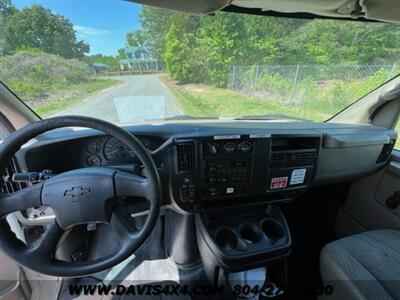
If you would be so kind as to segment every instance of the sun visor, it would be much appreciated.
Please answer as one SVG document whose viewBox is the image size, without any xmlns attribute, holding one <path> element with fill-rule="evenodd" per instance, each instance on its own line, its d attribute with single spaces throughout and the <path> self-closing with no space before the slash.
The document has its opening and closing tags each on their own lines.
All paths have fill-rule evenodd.
<svg viewBox="0 0 400 300">
<path fill-rule="evenodd" d="M 197 0 L 193 1 L 187 0 L 128 0 L 128 1 L 161 8 L 178 11 L 184 12 L 192 14 L 209 14 L 220 10 L 231 3 L 233 0 Z"/>
<path fill-rule="evenodd" d="M 300 0 L 233 0 L 231 4 L 241 8 L 252 9 L 258 9 L 267 12 L 275 12 L 288 15 L 296 13 L 301 13 L 310 14 L 317 16 L 336 18 L 341 18 L 356 19 L 360 18 L 373 20 L 393 22 L 400 22 L 400 1 L 396 0 Z"/>
<path fill-rule="evenodd" d="M 377 20 L 393 22 L 400 22 L 400 1 L 396 0 L 364 0 L 364 10 L 368 19 L 372 19 Z"/>
<path fill-rule="evenodd" d="M 360 17 L 366 19 L 393 22 L 400 22 L 400 0 L 300 0 L 302 1 L 294 0 L 128 0 L 128 1 L 156 7 L 184 12 L 192 14 L 209 14 L 224 9 L 230 11 L 229 8 L 238 7 L 249 9 L 255 9 L 261 11 L 270 11 L 289 15 L 295 13 L 308 13 L 317 16 L 336 18 L 345 18 L 356 19 Z"/>
</svg>

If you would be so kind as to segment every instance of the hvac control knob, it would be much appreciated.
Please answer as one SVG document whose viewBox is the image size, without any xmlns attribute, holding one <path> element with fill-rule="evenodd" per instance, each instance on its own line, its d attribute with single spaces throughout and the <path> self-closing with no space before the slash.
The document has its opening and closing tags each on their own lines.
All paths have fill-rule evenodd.
<svg viewBox="0 0 400 300">
<path fill-rule="evenodd" d="M 217 154 L 218 150 L 217 145 L 213 144 L 209 144 L 208 147 L 209 152 L 212 154 Z"/>
<path fill-rule="evenodd" d="M 229 153 L 234 153 L 236 148 L 235 144 L 231 142 L 229 142 L 225 144 L 223 148 L 224 152 Z"/>
<path fill-rule="evenodd" d="M 244 141 L 245 142 L 241 142 L 238 146 L 238 148 L 241 152 L 246 153 L 251 151 L 252 150 L 252 146 L 250 142 Z"/>
</svg>

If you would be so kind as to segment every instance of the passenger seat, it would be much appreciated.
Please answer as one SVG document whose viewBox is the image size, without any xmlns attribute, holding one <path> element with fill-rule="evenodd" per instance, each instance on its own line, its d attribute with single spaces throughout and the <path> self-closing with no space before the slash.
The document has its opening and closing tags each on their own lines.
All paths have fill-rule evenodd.
<svg viewBox="0 0 400 300">
<path fill-rule="evenodd" d="M 343 238 L 326 245 L 321 251 L 320 260 L 320 267 L 321 275 L 324 285 L 332 285 L 333 289 L 333 295 L 321 297 L 321 299 L 400 299 L 400 231 L 392 230 L 374 230 Z"/>
</svg>

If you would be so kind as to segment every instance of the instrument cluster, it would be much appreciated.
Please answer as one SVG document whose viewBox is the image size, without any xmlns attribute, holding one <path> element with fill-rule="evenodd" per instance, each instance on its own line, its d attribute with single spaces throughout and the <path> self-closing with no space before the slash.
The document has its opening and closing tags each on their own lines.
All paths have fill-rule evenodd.
<svg viewBox="0 0 400 300">
<path fill-rule="evenodd" d="M 88 166 L 99 166 L 111 164 L 116 163 L 122 163 L 131 161 L 135 158 L 135 154 L 123 143 L 116 138 L 112 137 L 101 137 L 99 138 L 92 139 L 86 143 L 85 147 L 86 157 L 85 161 Z M 152 150 L 156 149 L 162 143 L 161 139 L 154 137 L 144 137 L 140 136 L 138 138 L 140 141 L 147 149 Z"/>
</svg>

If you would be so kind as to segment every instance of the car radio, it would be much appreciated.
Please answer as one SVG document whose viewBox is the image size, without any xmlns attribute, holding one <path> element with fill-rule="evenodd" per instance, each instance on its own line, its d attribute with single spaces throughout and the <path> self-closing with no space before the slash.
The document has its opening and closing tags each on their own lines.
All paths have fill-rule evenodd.
<svg viewBox="0 0 400 300">
<path fill-rule="evenodd" d="M 206 164 L 205 179 L 207 188 L 206 193 L 211 196 L 226 195 L 230 195 L 244 192 L 249 181 L 251 168 L 251 160 L 235 159 L 229 159 L 227 160 L 222 160 L 216 161 L 210 160 L 206 160 Z"/>
<path fill-rule="evenodd" d="M 268 201 L 283 201 L 301 193 L 311 184 L 315 171 L 315 167 L 318 156 L 320 140 L 319 136 L 274 136 L 262 135 L 234 135 L 201 137 L 179 140 L 175 149 L 176 161 L 176 171 L 172 187 L 181 207 L 188 210 L 204 207 L 209 204 L 224 200 L 228 201 L 241 198 L 248 199 L 248 197 L 264 199 Z"/>
<path fill-rule="evenodd" d="M 202 180 L 203 184 L 202 193 L 203 199 L 214 199 L 229 196 L 239 196 L 249 192 L 250 181 L 253 175 L 253 165 L 255 149 L 255 140 L 241 137 L 236 139 L 215 139 L 202 142 L 202 160 L 203 176 Z"/>
</svg>

